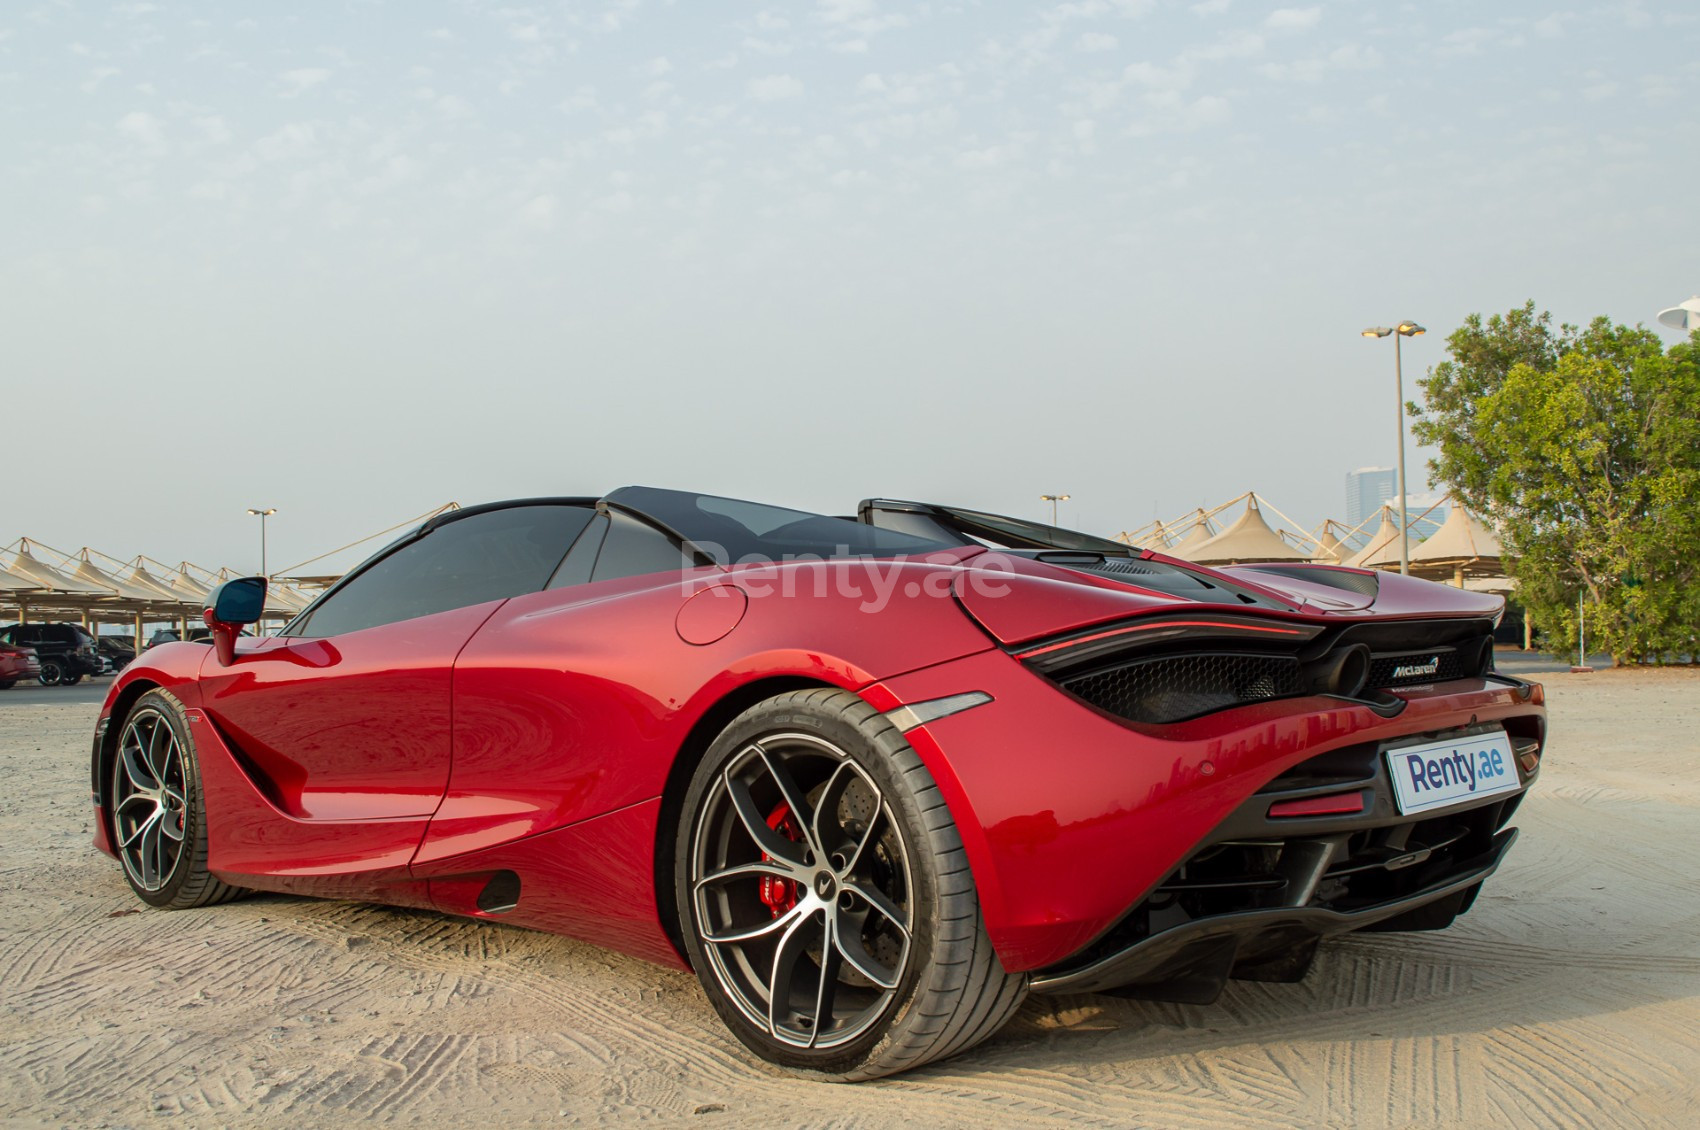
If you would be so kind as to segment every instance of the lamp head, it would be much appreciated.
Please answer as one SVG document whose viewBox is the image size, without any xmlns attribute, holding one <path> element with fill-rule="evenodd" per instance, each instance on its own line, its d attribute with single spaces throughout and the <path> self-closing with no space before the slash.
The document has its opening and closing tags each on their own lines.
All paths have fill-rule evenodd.
<svg viewBox="0 0 1700 1130">
<path fill-rule="evenodd" d="M 1384 327 L 1370 327 L 1361 331 L 1361 336 L 1368 338 L 1381 338 L 1387 336 L 1393 332 L 1392 328 Z"/>
<path fill-rule="evenodd" d="M 1402 336 L 1417 336 L 1426 333 L 1426 328 L 1411 321 L 1404 321 L 1399 324 L 1396 331 Z"/>
</svg>

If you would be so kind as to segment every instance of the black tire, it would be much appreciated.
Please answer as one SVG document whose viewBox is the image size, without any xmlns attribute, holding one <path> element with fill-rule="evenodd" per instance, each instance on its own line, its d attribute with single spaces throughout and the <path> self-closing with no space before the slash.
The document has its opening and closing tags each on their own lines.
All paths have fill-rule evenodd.
<svg viewBox="0 0 1700 1130">
<path fill-rule="evenodd" d="M 6 680 L 0 681 L 0 690 L 9 689 L 15 685 L 17 681 L 16 679 Z"/>
<path fill-rule="evenodd" d="M 768 1061 L 824 1081 L 857 1081 L 897 1073 L 968 1049 L 998 1031 L 1027 996 L 1028 977 L 1006 973 L 989 943 L 968 863 L 955 824 L 928 770 L 895 727 L 862 699 L 848 692 L 823 689 L 789 693 L 766 700 L 739 716 L 712 744 L 688 786 L 674 859 L 677 909 L 688 956 L 711 1003 L 740 1042 Z"/>
<path fill-rule="evenodd" d="M 69 686 L 74 686 L 79 684 L 84 677 L 82 673 L 68 671 L 60 678 L 60 685 Z"/>
<path fill-rule="evenodd" d="M 207 823 L 198 760 L 183 705 L 165 690 L 155 689 L 140 696 L 124 719 L 112 768 L 108 797 L 112 836 L 127 882 L 144 902 L 163 909 L 183 909 L 220 903 L 247 893 L 216 878 L 207 869 Z"/>
<path fill-rule="evenodd" d="M 38 675 L 38 682 L 44 686 L 60 685 L 64 677 L 64 669 L 60 660 L 53 658 L 43 658 L 40 662 L 40 669 Z"/>
</svg>

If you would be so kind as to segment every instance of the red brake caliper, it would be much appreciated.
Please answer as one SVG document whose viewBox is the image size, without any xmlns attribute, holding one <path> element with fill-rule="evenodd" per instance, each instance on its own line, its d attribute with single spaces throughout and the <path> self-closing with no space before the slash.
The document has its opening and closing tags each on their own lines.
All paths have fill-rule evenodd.
<svg viewBox="0 0 1700 1130">
<path fill-rule="evenodd" d="M 772 876 L 763 876 L 760 881 L 760 899 L 770 910 L 776 920 L 794 907 L 798 899 L 798 890 L 794 881 Z M 781 802 L 767 818 L 767 825 L 794 842 L 802 842 L 803 836 L 787 803 Z M 764 862 L 771 862 L 771 857 L 764 852 L 762 858 Z"/>
</svg>

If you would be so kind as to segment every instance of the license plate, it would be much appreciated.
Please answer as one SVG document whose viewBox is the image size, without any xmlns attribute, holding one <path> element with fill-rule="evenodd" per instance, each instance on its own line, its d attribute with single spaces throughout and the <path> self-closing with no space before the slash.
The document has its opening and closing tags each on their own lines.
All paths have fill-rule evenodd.
<svg viewBox="0 0 1700 1130">
<path fill-rule="evenodd" d="M 1386 752 L 1398 810 L 1404 815 L 1516 790 L 1520 784 L 1506 732 L 1500 731 L 1397 749 Z"/>
</svg>

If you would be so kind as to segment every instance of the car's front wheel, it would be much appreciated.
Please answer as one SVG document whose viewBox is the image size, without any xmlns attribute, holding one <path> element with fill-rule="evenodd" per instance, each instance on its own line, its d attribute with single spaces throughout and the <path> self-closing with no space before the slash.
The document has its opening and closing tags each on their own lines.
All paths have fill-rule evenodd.
<svg viewBox="0 0 1700 1130">
<path fill-rule="evenodd" d="M 165 909 L 185 909 L 226 901 L 244 892 L 221 881 L 207 870 L 207 822 L 198 758 L 183 706 L 172 694 L 157 689 L 140 696 L 125 718 L 112 768 L 109 802 L 114 844 L 131 888 L 148 904 Z"/>
<path fill-rule="evenodd" d="M 41 659 L 38 675 L 38 682 L 44 686 L 51 686 L 60 684 L 64 677 L 64 669 L 59 659 Z"/>
<path fill-rule="evenodd" d="M 687 818 L 675 855 L 678 909 L 689 957 L 714 1007 L 746 1046 L 772 1062 L 830 1080 L 858 1080 L 894 1073 L 965 1050 L 994 1033 L 1026 996 L 1027 977 L 1006 973 L 990 945 L 960 837 L 931 775 L 897 729 L 856 694 L 824 689 L 777 695 L 742 714 L 714 742 L 694 776 L 684 804 Z"/>
</svg>

